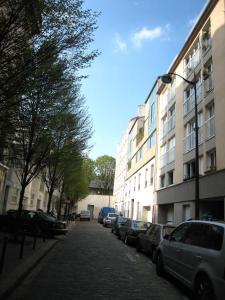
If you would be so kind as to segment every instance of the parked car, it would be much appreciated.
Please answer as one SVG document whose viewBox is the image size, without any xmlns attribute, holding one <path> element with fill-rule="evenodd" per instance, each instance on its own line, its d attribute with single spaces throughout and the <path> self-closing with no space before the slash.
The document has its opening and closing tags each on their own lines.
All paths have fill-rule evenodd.
<svg viewBox="0 0 225 300">
<path fill-rule="evenodd" d="M 90 211 L 88 210 L 81 210 L 80 215 L 79 213 L 79 217 L 80 221 L 86 220 L 84 221 L 90 221 Z"/>
<path fill-rule="evenodd" d="M 109 207 L 102 207 L 99 213 L 98 218 L 98 223 L 103 224 L 103 220 L 107 215 L 109 213 L 116 213 L 115 208 Z"/>
<path fill-rule="evenodd" d="M 40 236 L 46 236 L 50 237 L 56 235 L 66 234 L 68 230 L 66 229 L 66 225 L 64 222 L 60 221 L 41 211 L 36 211 L 24 210 L 20 213 L 16 210 L 9 210 L 6 215 L 2 215 L 0 218 L 0 230 L 14 234 L 18 234 L 23 233 Z"/>
<path fill-rule="evenodd" d="M 103 226 L 108 227 L 112 227 L 112 225 L 118 215 L 115 213 L 108 213 L 107 215 L 103 220 Z"/>
<path fill-rule="evenodd" d="M 192 220 L 183 223 L 179 226 L 159 244 L 156 256 L 156 272 L 160 277 L 165 272 L 169 273 L 195 292 L 196 299 L 201 300 L 223 300 L 225 293 L 225 223 L 206 221 L 196 221 Z"/>
<path fill-rule="evenodd" d="M 151 224 L 149 228 L 144 232 L 139 234 L 137 239 L 136 248 L 137 251 L 143 251 L 151 255 L 153 263 L 154 261 L 155 263 L 156 251 L 156 250 L 160 242 L 163 238 L 164 236 L 170 234 L 175 228 L 175 226 L 169 225 L 155 224 Z"/>
<path fill-rule="evenodd" d="M 117 235 L 118 237 L 119 229 L 120 227 L 124 225 L 127 219 L 127 218 L 124 217 L 120 215 L 117 215 L 117 216 L 113 223 L 112 222 L 112 227 L 111 232 Z"/>
<path fill-rule="evenodd" d="M 125 244 L 135 244 L 137 240 L 138 234 L 147 230 L 148 226 L 147 222 L 128 219 L 127 219 L 123 226 L 120 227 L 118 231 L 118 238 L 119 238 L 124 241 Z"/>
</svg>

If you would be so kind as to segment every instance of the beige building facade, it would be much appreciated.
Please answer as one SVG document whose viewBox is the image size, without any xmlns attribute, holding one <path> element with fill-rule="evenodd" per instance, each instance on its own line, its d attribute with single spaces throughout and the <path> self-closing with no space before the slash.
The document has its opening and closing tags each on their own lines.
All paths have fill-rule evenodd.
<svg viewBox="0 0 225 300">
<path fill-rule="evenodd" d="M 199 140 L 199 161 L 200 217 L 209 214 L 218 219 L 224 219 L 225 201 L 225 83 L 225 0 L 213 0 L 208 3 L 186 41 L 181 51 L 167 72 L 180 75 L 190 81 L 196 81 L 198 114 Z M 159 223 L 171 222 L 176 224 L 195 217 L 195 102 L 194 87 L 175 74 L 171 85 L 159 84 L 158 95 L 158 114 L 157 157 L 156 190 L 157 194 L 156 217 Z"/>
</svg>

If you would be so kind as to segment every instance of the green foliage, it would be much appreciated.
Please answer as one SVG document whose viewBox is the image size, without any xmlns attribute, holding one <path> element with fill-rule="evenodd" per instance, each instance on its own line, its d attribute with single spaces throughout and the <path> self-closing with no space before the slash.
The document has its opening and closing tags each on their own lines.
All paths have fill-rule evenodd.
<svg viewBox="0 0 225 300">
<path fill-rule="evenodd" d="M 107 155 L 103 155 L 103 156 L 98 157 L 95 162 L 95 164 L 96 170 L 95 170 L 97 178 L 98 178 L 102 185 L 102 188 L 106 190 L 112 190 L 113 188 L 115 172 L 115 168 L 116 162 L 115 158 L 112 157 Z"/>
</svg>

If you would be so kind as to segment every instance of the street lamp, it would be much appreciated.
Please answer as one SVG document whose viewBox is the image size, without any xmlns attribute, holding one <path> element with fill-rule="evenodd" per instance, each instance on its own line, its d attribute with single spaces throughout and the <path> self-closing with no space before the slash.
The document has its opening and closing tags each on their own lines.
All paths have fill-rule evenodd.
<svg viewBox="0 0 225 300">
<path fill-rule="evenodd" d="M 198 134 L 199 130 L 198 125 L 198 118 L 197 101 L 197 97 L 196 80 L 196 76 L 194 73 L 194 80 L 192 81 L 188 80 L 180 75 L 175 73 L 169 73 L 163 75 L 159 77 L 163 83 L 168 84 L 172 83 L 172 77 L 173 75 L 177 76 L 181 78 L 186 82 L 190 84 L 194 87 L 194 98 L 195 118 L 195 219 L 199 219 L 199 153 Z"/>
</svg>

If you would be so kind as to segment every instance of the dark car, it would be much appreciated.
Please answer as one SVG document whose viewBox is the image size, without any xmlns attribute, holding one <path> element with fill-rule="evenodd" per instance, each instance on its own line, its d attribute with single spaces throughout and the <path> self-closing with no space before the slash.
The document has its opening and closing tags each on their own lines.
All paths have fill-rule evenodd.
<svg viewBox="0 0 225 300">
<path fill-rule="evenodd" d="M 148 226 L 147 222 L 128 219 L 127 219 L 123 226 L 120 227 L 118 231 L 118 238 L 119 238 L 124 241 L 125 244 L 136 244 L 137 238 L 139 233 L 144 232 L 147 230 Z"/>
<path fill-rule="evenodd" d="M 143 251 L 151 255 L 153 263 L 154 261 L 155 263 L 156 254 L 156 250 L 160 242 L 163 238 L 165 236 L 172 233 L 171 232 L 175 229 L 175 226 L 169 225 L 155 224 L 151 224 L 149 228 L 143 233 L 139 233 L 136 245 L 136 250 L 139 251 Z"/>
<path fill-rule="evenodd" d="M 7 215 L 0 216 L 0 230 L 15 234 L 23 233 L 40 236 L 46 236 L 50 237 L 56 235 L 66 234 L 67 232 L 66 226 L 65 222 L 60 221 L 53 217 L 41 211 L 34 211 L 24 210 L 19 213 L 17 210 L 11 210 L 7 212 Z"/>
<path fill-rule="evenodd" d="M 118 237 L 119 232 L 119 228 L 123 226 L 125 223 L 127 219 L 128 218 L 122 217 L 124 216 L 117 215 L 116 219 L 115 220 L 112 224 L 112 227 L 111 232 L 117 235 Z"/>
</svg>

